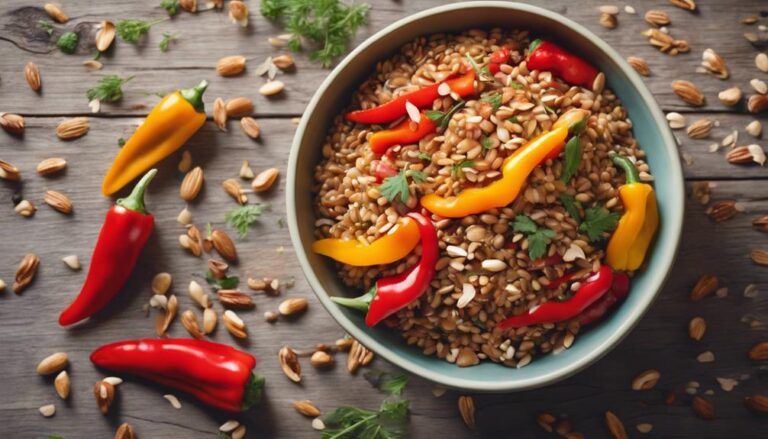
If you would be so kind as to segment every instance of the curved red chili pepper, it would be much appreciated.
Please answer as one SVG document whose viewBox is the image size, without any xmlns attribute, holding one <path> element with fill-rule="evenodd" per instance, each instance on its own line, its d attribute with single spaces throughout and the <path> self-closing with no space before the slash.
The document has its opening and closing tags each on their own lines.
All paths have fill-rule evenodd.
<svg viewBox="0 0 768 439">
<path fill-rule="evenodd" d="M 117 372 L 131 374 L 186 392 L 208 405 L 230 411 L 240 411 L 248 409 L 260 399 L 265 379 L 252 373 L 257 360 L 249 354 L 226 345 L 195 339 L 145 339 L 143 340 L 127 340 L 109 344 L 96 349 L 90 356 L 91 361 L 98 367 Z"/>
<path fill-rule="evenodd" d="M 440 83 L 437 83 L 418 90 L 401 95 L 383 104 L 373 108 L 349 112 L 346 116 L 347 120 L 358 123 L 367 124 L 382 124 L 394 121 L 407 114 L 406 105 L 407 101 L 419 108 L 431 107 L 434 101 L 440 97 L 438 90 Z M 459 77 L 443 81 L 448 84 L 452 91 L 463 97 L 474 93 L 474 86 L 475 74 L 473 69 L 469 69 L 466 73 Z"/>
<path fill-rule="evenodd" d="M 537 39 L 532 42 L 530 46 L 527 62 L 527 67 L 531 70 L 543 70 L 552 72 L 569 84 L 578 85 L 587 88 L 591 88 L 595 79 L 599 72 L 589 63 L 582 58 L 567 51 L 554 43 Z"/>
<path fill-rule="evenodd" d="M 611 288 L 614 276 L 612 268 L 603 264 L 598 271 L 584 281 L 572 298 L 562 302 L 548 301 L 525 314 L 510 317 L 496 325 L 499 329 L 517 328 L 539 324 L 563 321 L 575 317 L 606 294 Z"/>
<path fill-rule="evenodd" d="M 407 215 L 415 220 L 419 227 L 422 252 L 419 263 L 406 272 L 390 277 L 382 278 L 377 281 L 374 287 L 362 296 L 355 298 L 332 297 L 333 302 L 367 312 L 365 321 L 367 326 L 372 327 L 420 297 L 427 289 L 435 273 L 435 267 L 439 254 L 437 234 L 435 227 L 429 219 L 420 213 L 412 212 Z"/>
<path fill-rule="evenodd" d="M 148 185 L 157 172 L 156 169 L 152 169 L 138 182 L 129 196 L 119 200 L 109 209 L 93 252 L 86 280 L 78 296 L 60 315 L 59 322 L 62 326 L 71 325 L 91 316 L 104 307 L 123 287 L 134 267 L 143 247 L 154 229 L 154 217 L 146 211 L 143 198 Z"/>
<path fill-rule="evenodd" d="M 417 142 L 428 135 L 435 132 L 437 128 L 433 121 L 422 112 L 418 124 L 409 119 L 407 119 L 393 128 L 375 132 L 368 140 L 369 145 L 372 151 L 377 154 L 384 154 L 390 146 L 399 145 L 407 145 Z"/>
<path fill-rule="evenodd" d="M 629 278 L 627 274 L 622 272 L 616 272 L 610 292 L 600 299 L 591 305 L 578 316 L 578 322 L 582 325 L 587 325 L 600 319 L 618 303 L 624 300 L 628 294 L 629 290 Z"/>
</svg>

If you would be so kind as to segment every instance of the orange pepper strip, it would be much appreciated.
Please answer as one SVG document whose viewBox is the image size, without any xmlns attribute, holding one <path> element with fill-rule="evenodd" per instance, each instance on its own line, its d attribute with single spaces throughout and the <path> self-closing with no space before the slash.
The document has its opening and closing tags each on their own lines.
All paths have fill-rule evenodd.
<svg viewBox="0 0 768 439">
<path fill-rule="evenodd" d="M 395 145 L 408 145 L 419 141 L 428 135 L 436 131 L 436 126 L 433 121 L 422 111 L 418 125 L 408 118 L 394 128 L 378 131 L 367 140 L 372 151 L 377 154 L 383 154 L 391 147 Z"/>
<path fill-rule="evenodd" d="M 409 254 L 416 246 L 420 240 L 419 228 L 415 221 L 409 218 L 402 218 L 387 234 L 379 238 L 368 246 L 354 239 L 344 239 L 328 238 L 315 241 L 312 246 L 312 251 L 331 258 L 342 263 L 354 266 L 370 266 L 390 263 L 400 260 Z"/>
</svg>

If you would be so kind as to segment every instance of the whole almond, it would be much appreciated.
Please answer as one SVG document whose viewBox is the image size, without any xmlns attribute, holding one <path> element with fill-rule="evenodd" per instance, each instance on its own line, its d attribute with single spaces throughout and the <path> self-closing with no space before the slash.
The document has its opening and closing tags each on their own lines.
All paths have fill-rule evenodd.
<svg viewBox="0 0 768 439">
<path fill-rule="evenodd" d="M 24 118 L 19 115 L 8 113 L 0 113 L 0 126 L 7 132 L 11 134 L 18 135 L 23 134 L 25 126 Z"/>
<path fill-rule="evenodd" d="M 21 179 L 21 175 L 19 169 L 15 166 L 8 162 L 0 160 L 0 178 L 10 181 L 18 181 Z"/>
<path fill-rule="evenodd" d="M 241 123 L 241 127 L 244 133 L 253 139 L 258 139 L 260 134 L 260 128 L 258 123 L 255 118 L 249 117 L 243 117 L 240 122 Z"/>
<path fill-rule="evenodd" d="M 251 296 L 236 290 L 222 290 L 217 291 L 217 295 L 220 302 L 225 308 L 244 309 L 250 309 L 255 307 L 255 304 Z"/>
<path fill-rule="evenodd" d="M 687 130 L 687 134 L 689 138 L 694 139 L 701 139 L 709 137 L 710 132 L 713 126 L 713 121 L 707 118 L 703 118 L 694 122 L 688 126 Z"/>
<path fill-rule="evenodd" d="M 202 308 L 208 308 L 210 305 L 207 295 L 200 284 L 193 280 L 189 283 L 188 291 L 189 295 L 193 300 L 196 303 Z"/>
<path fill-rule="evenodd" d="M 172 283 L 172 275 L 166 272 L 162 272 L 154 275 L 151 285 L 151 289 L 153 294 L 160 295 L 165 295 L 168 291 Z"/>
<path fill-rule="evenodd" d="M 99 52 L 103 52 L 107 50 L 111 45 L 115 39 L 116 29 L 115 25 L 110 21 L 105 20 L 101 22 L 98 32 L 96 34 L 95 39 L 96 47 Z"/>
<path fill-rule="evenodd" d="M 764 53 L 765 52 L 761 52 L 756 55 L 755 60 L 755 64 L 756 66 L 760 71 L 768 73 L 768 54 Z"/>
<path fill-rule="evenodd" d="M 686 10 L 692 11 L 696 10 L 696 4 L 694 0 L 669 0 L 670 3 L 675 6 Z"/>
<path fill-rule="evenodd" d="M 247 27 L 248 21 L 249 11 L 247 5 L 243 2 L 239 0 L 231 0 L 228 7 L 229 17 L 232 22 L 242 27 Z"/>
<path fill-rule="evenodd" d="M 710 295 L 716 291 L 719 285 L 719 281 L 717 277 L 713 275 L 708 274 L 704 274 L 698 279 L 691 292 L 690 295 L 691 300 L 698 301 Z"/>
<path fill-rule="evenodd" d="M 474 400 L 472 396 L 465 395 L 461 395 L 458 399 L 458 406 L 460 415 L 463 421 L 468 428 L 473 429 L 475 428 L 475 407 Z"/>
<path fill-rule="evenodd" d="M 650 69 L 647 63 L 643 58 L 633 56 L 627 57 L 627 61 L 633 68 L 633 69 L 643 76 L 650 76 Z"/>
<path fill-rule="evenodd" d="M 232 197 L 238 204 L 243 205 L 247 204 L 248 200 L 247 195 L 243 191 L 241 187 L 239 182 L 235 179 L 230 178 L 224 181 L 222 185 L 226 193 Z"/>
<path fill-rule="evenodd" d="M 52 3 L 47 3 L 44 5 L 44 9 L 49 16 L 55 21 L 59 23 L 66 23 L 69 19 L 67 15 L 66 15 L 58 4 Z"/>
<path fill-rule="evenodd" d="M 763 95 L 757 94 L 749 97 L 747 105 L 748 109 L 751 113 L 759 113 L 768 109 L 768 95 Z"/>
<path fill-rule="evenodd" d="M 255 107 L 253 103 L 250 99 L 243 97 L 236 97 L 226 102 L 225 107 L 227 117 L 232 117 L 236 118 L 239 117 L 248 116 L 253 113 Z"/>
<path fill-rule="evenodd" d="M 197 166 L 185 175 L 180 187 L 180 197 L 184 200 L 189 202 L 193 200 L 197 197 L 203 186 L 204 180 L 204 174 L 202 168 Z"/>
<path fill-rule="evenodd" d="M 264 192 L 270 189 L 273 185 L 277 179 L 279 175 L 279 168 L 270 168 L 261 172 L 252 180 L 251 185 L 254 192 Z"/>
<path fill-rule="evenodd" d="M 759 231 L 762 232 L 768 233 L 768 215 L 763 215 L 763 216 L 753 219 L 752 224 L 753 228 L 754 228 Z"/>
<path fill-rule="evenodd" d="M 117 428 L 115 435 L 115 439 L 136 439 L 136 435 L 134 430 L 132 426 L 127 423 L 123 423 Z"/>
<path fill-rule="evenodd" d="M 32 90 L 38 92 L 41 87 L 41 81 L 39 69 L 37 65 L 32 62 L 28 62 L 25 66 L 24 71 L 24 75 L 26 80 L 28 84 Z"/>
<path fill-rule="evenodd" d="M 213 107 L 213 119 L 218 128 L 223 131 L 226 131 L 227 113 L 226 106 L 222 98 L 219 97 L 215 99 Z"/>
<path fill-rule="evenodd" d="M 642 372 L 635 377 L 632 382 L 631 388 L 634 390 L 648 390 L 654 388 L 658 382 L 660 378 L 660 374 L 657 370 L 653 369 L 649 369 Z"/>
<path fill-rule="evenodd" d="M 64 214 L 69 214 L 73 211 L 73 206 L 71 200 L 64 194 L 60 192 L 52 190 L 49 190 L 44 193 L 44 202 L 50 206 L 54 209 Z"/>
<path fill-rule="evenodd" d="M 747 408 L 758 414 L 768 414 L 768 396 L 760 395 L 753 395 L 745 397 L 744 402 Z"/>
<path fill-rule="evenodd" d="M 217 324 L 218 319 L 217 314 L 213 309 L 208 307 L 203 310 L 203 331 L 206 335 L 212 333 L 215 328 Z"/>
<path fill-rule="evenodd" d="M 313 353 L 310 358 L 310 362 L 313 367 L 317 368 L 321 368 L 329 366 L 333 364 L 334 360 L 333 356 L 326 352 L 321 350 L 318 350 Z"/>
<path fill-rule="evenodd" d="M 228 261 L 233 262 L 237 260 L 237 253 L 234 242 L 232 240 L 225 232 L 219 229 L 214 229 L 211 234 L 211 238 L 212 244 L 215 249 L 222 257 Z"/>
<path fill-rule="evenodd" d="M 284 88 L 284 82 L 273 80 L 266 83 L 259 88 L 259 93 L 265 96 L 272 96 L 277 94 L 281 92 Z"/>
<path fill-rule="evenodd" d="M 646 22 L 656 27 L 666 26 L 670 24 L 670 20 L 668 15 L 666 12 L 659 10 L 650 10 L 646 12 L 644 17 Z"/>
<path fill-rule="evenodd" d="M 718 223 L 723 222 L 730 219 L 734 217 L 738 214 L 738 210 L 736 208 L 736 200 L 721 200 L 714 203 L 708 208 L 707 213 L 711 219 Z"/>
<path fill-rule="evenodd" d="M 723 58 L 711 48 L 704 49 L 702 56 L 702 65 L 710 72 L 720 79 L 727 79 L 729 76 L 729 70 Z"/>
<path fill-rule="evenodd" d="M 192 13 L 196 13 L 198 9 L 198 4 L 197 0 L 179 0 L 179 6 L 186 11 Z"/>
<path fill-rule="evenodd" d="M 757 138 L 761 137 L 762 133 L 762 123 L 758 120 L 752 120 L 746 127 L 746 131 L 752 136 L 756 138 Z"/>
<path fill-rule="evenodd" d="M 707 420 L 711 420 L 715 418 L 715 413 L 713 404 L 709 400 L 697 395 L 692 398 L 692 407 L 697 416 L 703 419 Z"/>
<path fill-rule="evenodd" d="M 726 154 L 726 159 L 729 163 L 736 164 L 748 164 L 753 163 L 754 159 L 753 154 L 747 146 L 739 146 L 729 150 Z"/>
<path fill-rule="evenodd" d="M 750 349 L 748 353 L 748 357 L 752 360 L 757 361 L 764 361 L 768 360 L 768 341 L 764 341 L 756 344 Z"/>
<path fill-rule="evenodd" d="M 105 381 L 101 380 L 95 383 L 94 390 L 94 395 L 96 399 L 98 406 L 100 410 L 104 415 L 108 414 L 110 406 L 111 406 L 114 400 L 114 395 L 115 389 L 113 385 Z"/>
<path fill-rule="evenodd" d="M 226 310 L 223 315 L 223 320 L 225 327 L 232 336 L 243 339 L 247 338 L 247 330 L 243 321 L 231 310 Z"/>
<path fill-rule="evenodd" d="M 218 60 L 216 69 L 218 74 L 224 77 L 229 77 L 238 75 L 244 71 L 246 66 L 246 57 L 239 55 L 234 55 L 221 58 Z"/>
<path fill-rule="evenodd" d="M 58 157 L 54 157 L 43 160 L 39 163 L 36 168 L 37 173 L 42 176 L 49 176 L 59 172 L 65 169 L 67 164 L 66 159 Z"/>
<path fill-rule="evenodd" d="M 14 207 L 14 211 L 20 215 L 24 217 L 31 217 L 37 210 L 33 203 L 28 200 L 23 200 Z"/>
<path fill-rule="evenodd" d="M 608 29 L 612 29 L 616 28 L 618 24 L 618 20 L 616 15 L 608 13 L 602 12 L 599 17 L 599 24 Z"/>
<path fill-rule="evenodd" d="M 72 140 L 83 136 L 88 132 L 89 128 L 88 118 L 84 117 L 76 117 L 65 120 L 59 124 L 56 130 L 56 133 L 59 138 L 63 140 Z"/>
<path fill-rule="evenodd" d="M 297 354 L 291 348 L 284 346 L 279 350 L 278 357 L 279 363 L 284 374 L 292 381 L 296 383 L 301 382 L 301 369 Z"/>
<path fill-rule="evenodd" d="M 288 54 L 282 54 L 272 58 L 272 63 L 280 69 L 284 71 L 289 69 L 294 66 L 294 60 L 292 56 Z"/>
<path fill-rule="evenodd" d="M 303 298 L 289 298 L 284 301 L 279 305 L 278 310 L 282 315 L 287 316 L 291 316 L 296 315 L 303 312 L 307 309 L 308 305 L 307 299 Z"/>
<path fill-rule="evenodd" d="M 33 280 L 37 272 L 40 261 L 38 257 L 34 254 L 26 254 L 22 259 L 17 269 L 15 276 L 15 280 L 12 287 L 13 293 L 20 294 L 25 289 L 26 289 Z"/>
<path fill-rule="evenodd" d="M 71 385 L 69 376 L 66 370 L 62 370 L 56 377 L 54 381 L 54 386 L 57 394 L 61 399 L 66 400 L 70 393 Z"/>
<path fill-rule="evenodd" d="M 605 422 L 612 436 L 616 439 L 627 439 L 628 437 L 624 426 L 621 420 L 614 413 L 610 411 L 605 411 Z"/>
<path fill-rule="evenodd" d="M 689 335 L 691 339 L 698 341 L 702 339 L 706 331 L 706 323 L 704 319 L 700 317 L 694 317 L 689 323 Z"/>
<path fill-rule="evenodd" d="M 63 352 L 58 352 L 53 354 L 52 354 L 42 360 L 37 366 L 36 370 L 39 375 L 49 375 L 54 373 L 59 372 L 66 368 L 68 364 L 68 355 Z"/>
<path fill-rule="evenodd" d="M 732 87 L 719 92 L 718 97 L 721 102 L 722 103 L 727 106 L 733 106 L 737 104 L 741 99 L 742 93 L 739 87 Z"/>
<path fill-rule="evenodd" d="M 694 84 L 689 81 L 683 80 L 677 80 L 672 82 L 672 89 L 675 94 L 691 106 L 703 106 L 705 103 L 705 98 L 701 91 Z"/>
<path fill-rule="evenodd" d="M 750 257 L 754 263 L 760 265 L 764 266 L 768 266 L 768 251 L 760 249 L 750 251 Z"/>
<path fill-rule="evenodd" d="M 301 414 L 305 416 L 315 418 L 320 416 L 321 412 L 311 401 L 307 400 L 302 400 L 300 401 L 294 400 L 292 404 L 297 411 Z"/>
<path fill-rule="evenodd" d="M 203 333 L 198 323 L 196 313 L 192 310 L 187 309 L 183 312 L 181 316 L 181 322 L 184 327 L 194 338 L 199 339 L 203 339 Z"/>
</svg>

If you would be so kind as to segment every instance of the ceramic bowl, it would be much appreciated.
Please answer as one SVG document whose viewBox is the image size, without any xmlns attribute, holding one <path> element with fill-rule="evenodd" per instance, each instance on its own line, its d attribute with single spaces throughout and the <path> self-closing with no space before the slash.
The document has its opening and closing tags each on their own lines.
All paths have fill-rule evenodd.
<svg viewBox="0 0 768 439">
<path fill-rule="evenodd" d="M 534 6 L 509 2 L 479 1 L 446 5 L 423 11 L 394 22 L 359 45 L 329 74 L 309 103 L 294 138 L 288 166 L 287 207 L 291 238 L 306 278 L 321 303 L 344 330 L 378 355 L 411 373 L 448 387 L 475 391 L 496 392 L 523 390 L 550 384 L 567 377 L 593 363 L 618 344 L 639 321 L 660 291 L 673 263 L 681 233 L 684 202 L 684 183 L 675 143 L 660 109 L 637 73 L 605 42 L 582 26 L 556 13 Z M 477 28 L 489 29 L 495 26 L 530 29 L 533 35 L 547 37 L 593 63 L 605 74 L 608 86 L 620 97 L 634 125 L 634 135 L 644 149 L 655 180 L 661 223 L 656 241 L 647 257 L 647 267 L 634 277 L 630 293 L 626 301 L 602 321 L 580 334 L 571 348 L 556 355 L 542 355 L 522 369 L 509 368 L 487 361 L 472 367 L 462 368 L 432 356 L 424 356 L 418 348 L 407 345 L 399 334 L 380 325 L 374 328 L 365 327 L 362 313 L 335 305 L 330 296 L 360 294 L 347 291 L 338 278 L 334 262 L 311 252 L 310 247 L 314 240 L 313 187 L 314 168 L 320 159 L 323 141 L 334 118 L 350 101 L 351 94 L 372 72 L 376 63 L 392 55 L 402 45 L 419 36 Z"/>
</svg>

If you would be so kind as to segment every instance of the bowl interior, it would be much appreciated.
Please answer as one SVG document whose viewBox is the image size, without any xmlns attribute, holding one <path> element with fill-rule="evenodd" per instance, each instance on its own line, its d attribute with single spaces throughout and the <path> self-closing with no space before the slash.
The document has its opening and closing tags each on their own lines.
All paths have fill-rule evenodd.
<svg viewBox="0 0 768 439">
<path fill-rule="evenodd" d="M 602 356 L 634 326 L 658 293 L 674 259 L 682 225 L 683 185 L 681 169 L 675 146 L 662 113 L 636 73 L 608 45 L 584 28 L 557 14 L 533 6 L 503 2 L 471 2 L 439 7 L 410 16 L 387 27 L 356 48 L 328 77 L 309 104 L 293 144 L 289 166 L 288 199 L 289 222 L 293 242 L 308 281 L 323 304 L 346 331 L 380 355 L 411 372 L 446 386 L 479 391 L 502 391 L 527 389 L 550 383 L 569 376 Z M 469 368 L 461 368 L 431 356 L 423 356 L 419 349 L 408 346 L 398 333 L 382 328 L 366 328 L 361 313 L 334 305 L 327 296 L 350 294 L 338 279 L 333 262 L 311 252 L 310 247 L 314 240 L 313 187 L 314 168 L 320 159 L 320 150 L 333 118 L 349 103 L 352 92 L 373 70 L 376 63 L 396 52 L 401 45 L 417 37 L 442 32 L 455 32 L 471 28 L 489 28 L 494 26 L 529 29 L 536 36 L 548 37 L 590 61 L 606 74 L 608 86 L 620 97 L 634 125 L 634 135 L 647 153 L 649 163 L 655 177 L 661 224 L 657 240 L 648 257 L 647 267 L 634 278 L 629 298 L 607 318 L 579 335 L 571 348 L 557 355 L 543 355 L 524 368 L 512 369 L 489 362 Z"/>
</svg>

